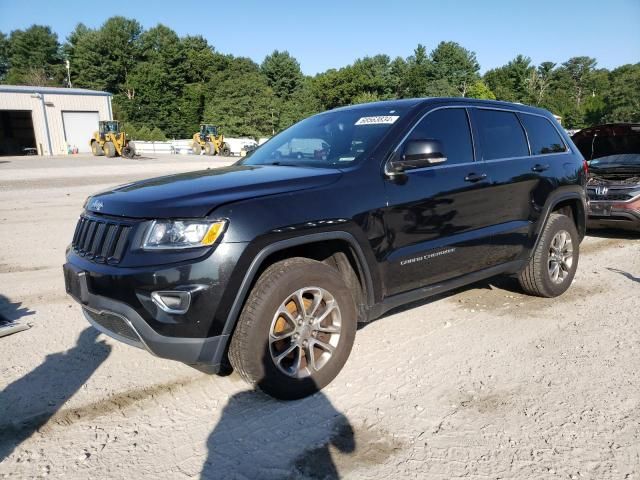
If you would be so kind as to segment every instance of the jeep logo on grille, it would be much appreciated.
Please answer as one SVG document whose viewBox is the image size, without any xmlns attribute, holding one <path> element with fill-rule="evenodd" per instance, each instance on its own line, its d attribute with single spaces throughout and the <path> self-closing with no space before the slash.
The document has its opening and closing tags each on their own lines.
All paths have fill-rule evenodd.
<svg viewBox="0 0 640 480">
<path fill-rule="evenodd" d="M 92 201 L 89 208 L 92 210 L 99 212 L 103 207 L 104 206 L 102 201 L 98 200 L 94 200 L 93 203 Z"/>
<path fill-rule="evenodd" d="M 597 186 L 596 185 L 595 191 L 596 195 L 601 196 L 605 196 L 608 192 L 608 187 L 601 185 Z"/>
</svg>

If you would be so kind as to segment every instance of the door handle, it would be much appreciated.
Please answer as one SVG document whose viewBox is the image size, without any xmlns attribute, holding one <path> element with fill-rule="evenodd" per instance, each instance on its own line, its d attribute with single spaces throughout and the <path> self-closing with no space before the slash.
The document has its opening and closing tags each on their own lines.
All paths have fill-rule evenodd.
<svg viewBox="0 0 640 480">
<path fill-rule="evenodd" d="M 474 183 L 482 180 L 486 178 L 487 174 L 486 173 L 478 174 L 474 173 L 469 173 L 464 179 L 466 182 L 470 182 Z"/>
<path fill-rule="evenodd" d="M 550 165 L 548 164 L 537 164 L 533 166 L 531 170 L 535 172 L 542 172 L 550 168 Z"/>
</svg>

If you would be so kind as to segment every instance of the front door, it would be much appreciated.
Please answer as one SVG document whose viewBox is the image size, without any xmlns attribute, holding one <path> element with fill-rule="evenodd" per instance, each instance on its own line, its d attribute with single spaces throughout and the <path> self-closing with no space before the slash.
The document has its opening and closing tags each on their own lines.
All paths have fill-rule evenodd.
<svg viewBox="0 0 640 480">
<path fill-rule="evenodd" d="M 435 108 L 422 118 L 405 140 L 437 140 L 441 142 L 447 161 L 441 164 L 414 170 L 407 170 L 403 175 L 387 178 L 386 191 L 388 202 L 383 214 L 384 225 L 387 231 L 388 247 L 381 258 L 382 274 L 387 296 L 415 289 L 487 267 L 493 262 L 488 254 L 493 216 L 491 209 L 491 197 L 486 194 L 492 182 L 483 162 L 475 161 L 474 151 L 467 108 Z M 397 151 L 402 152 L 403 144 Z"/>
</svg>

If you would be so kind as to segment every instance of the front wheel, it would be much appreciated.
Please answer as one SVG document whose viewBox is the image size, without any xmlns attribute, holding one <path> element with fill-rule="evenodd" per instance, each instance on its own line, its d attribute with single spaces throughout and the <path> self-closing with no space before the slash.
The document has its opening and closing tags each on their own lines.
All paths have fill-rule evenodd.
<svg viewBox="0 0 640 480">
<path fill-rule="evenodd" d="M 192 145 L 192 150 L 194 155 L 200 155 L 202 151 L 201 145 L 199 143 L 195 142 Z"/>
<path fill-rule="evenodd" d="M 555 297 L 560 295 L 568 289 L 572 282 L 576 272 L 579 258 L 579 238 L 575 224 L 570 218 L 562 214 L 552 213 L 549 218 L 542 232 L 535 250 L 527 266 L 520 272 L 518 278 L 520 284 L 527 294 L 544 297 Z"/>
<path fill-rule="evenodd" d="M 353 344 L 356 328 L 356 309 L 354 301 L 339 271 L 321 262 L 304 258 L 292 258 L 271 265 L 261 276 L 251 292 L 242 312 L 230 344 L 229 359 L 235 370 L 247 381 L 273 397 L 286 400 L 302 398 L 312 394 L 330 383 L 338 374 L 346 362 Z"/>
<path fill-rule="evenodd" d="M 206 142 L 205 145 L 204 149 L 205 155 L 211 156 L 215 155 L 216 150 L 214 145 L 210 142 Z"/>
<path fill-rule="evenodd" d="M 97 141 L 93 141 L 91 144 L 91 148 L 93 156 L 103 156 L 104 154 L 103 148 L 100 145 Z"/>
<path fill-rule="evenodd" d="M 112 142 L 109 141 L 104 143 L 103 147 L 104 153 L 106 157 L 111 158 L 115 157 L 117 153 L 115 146 Z"/>
<path fill-rule="evenodd" d="M 231 155 L 231 151 L 229 146 L 227 145 L 229 144 L 224 143 L 220 151 L 220 153 L 221 155 L 226 157 Z"/>
</svg>

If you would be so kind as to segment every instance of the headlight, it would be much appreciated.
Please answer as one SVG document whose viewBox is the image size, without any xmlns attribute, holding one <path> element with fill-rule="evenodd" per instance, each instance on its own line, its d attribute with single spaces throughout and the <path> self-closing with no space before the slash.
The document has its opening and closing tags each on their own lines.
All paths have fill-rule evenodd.
<svg viewBox="0 0 640 480">
<path fill-rule="evenodd" d="M 148 231 L 145 237 L 142 248 L 147 250 L 168 249 L 182 249 L 213 245 L 224 231 L 227 222 L 225 220 L 213 222 L 194 220 L 177 220 L 175 221 L 154 221 Z"/>
</svg>

